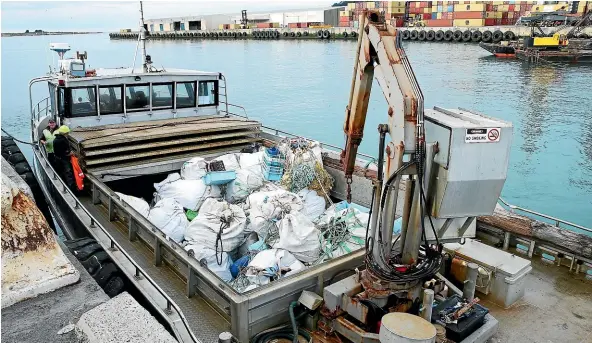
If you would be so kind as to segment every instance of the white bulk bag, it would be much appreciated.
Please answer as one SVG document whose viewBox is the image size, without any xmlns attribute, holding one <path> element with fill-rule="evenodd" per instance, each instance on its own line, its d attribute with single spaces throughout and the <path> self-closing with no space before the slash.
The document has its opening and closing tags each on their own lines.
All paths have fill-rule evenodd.
<svg viewBox="0 0 592 343">
<path fill-rule="evenodd" d="M 157 202 L 155 205 L 150 211 L 148 215 L 148 220 L 151 222 L 168 236 L 177 242 L 181 242 L 184 237 L 184 233 L 189 223 L 182 206 L 176 201 L 170 198 L 166 198 Z"/>
<path fill-rule="evenodd" d="M 216 252 L 212 249 L 206 248 L 200 245 L 195 245 L 189 244 L 183 248 L 187 251 L 193 251 L 193 255 L 196 260 L 201 262 L 202 259 L 205 259 L 207 264 L 208 269 L 220 277 L 223 281 L 228 282 L 232 280 L 232 276 L 230 271 L 230 267 L 232 262 L 229 256 L 226 252 L 218 253 L 218 257 L 216 257 Z M 221 260 L 222 264 L 218 264 L 218 260 Z"/>
<path fill-rule="evenodd" d="M 280 189 L 279 190 L 268 192 L 259 192 L 251 194 L 247 199 L 246 206 L 249 210 L 249 224 L 246 231 L 249 232 L 253 231 L 257 233 L 260 239 L 266 240 L 270 230 L 277 230 L 277 222 L 285 213 L 300 212 L 303 208 L 302 202 L 296 194 Z"/>
<path fill-rule="evenodd" d="M 157 201 L 166 198 L 174 199 L 184 207 L 191 210 L 198 211 L 205 200 L 209 198 L 220 198 L 220 191 L 219 187 L 214 185 L 210 186 L 206 185 L 202 180 L 182 180 L 177 172 L 169 175 L 164 181 L 154 184 L 157 195 L 156 197 Z"/>
<path fill-rule="evenodd" d="M 226 171 L 235 171 L 241 168 L 237 158 L 235 154 L 231 153 L 214 158 L 212 161 L 221 161 L 225 164 L 224 165 Z"/>
<path fill-rule="evenodd" d="M 243 201 L 246 198 L 253 192 L 263 186 L 264 178 L 260 166 L 256 165 L 248 168 L 236 170 L 236 178 L 227 185 L 225 199 L 229 202 L 234 203 Z"/>
<path fill-rule="evenodd" d="M 221 238 L 223 251 L 228 252 L 238 247 L 243 240 L 244 232 L 246 221 L 246 217 L 242 209 L 238 206 L 230 204 L 225 201 L 210 198 L 205 200 L 199 211 L 197 216 L 191 221 L 185 232 L 185 239 L 194 245 L 198 245 L 210 249 L 216 249 L 216 242 L 218 234 L 222 228 Z M 220 252 L 220 244 L 218 248 Z"/>
<path fill-rule="evenodd" d="M 206 173 L 206 160 L 200 157 L 195 157 L 185 162 L 181 168 L 180 173 L 181 178 L 188 180 L 198 180 L 202 178 Z"/>
<path fill-rule="evenodd" d="M 286 214 L 278 223 L 280 240 L 272 248 L 284 249 L 289 251 L 302 262 L 313 262 L 318 259 L 320 252 L 320 232 L 308 218 L 303 214 L 299 212 Z"/>
<path fill-rule="evenodd" d="M 269 277 L 281 275 L 281 272 L 288 272 L 283 276 L 288 276 L 298 272 L 301 270 L 306 268 L 295 256 L 288 251 L 281 249 L 267 249 L 269 250 L 264 250 L 255 255 L 248 265 L 246 273 L 247 276 L 267 276 Z"/>
<path fill-rule="evenodd" d="M 117 192 L 114 193 L 124 202 L 130 206 L 139 213 L 143 216 L 147 218 L 149 213 L 150 207 L 149 205 L 144 199 L 127 195 Z"/>
<path fill-rule="evenodd" d="M 323 214 L 325 210 L 326 203 L 325 198 L 318 195 L 316 191 L 305 188 L 306 189 L 301 190 L 298 194 L 302 201 L 304 207 L 302 211 L 310 220 L 314 220 Z"/>
<path fill-rule="evenodd" d="M 239 156 L 239 160 L 240 168 L 247 168 L 258 165 L 260 166 L 263 165 L 264 161 L 264 156 L 265 152 L 263 151 L 259 151 L 261 152 L 249 153 L 241 153 Z"/>
</svg>

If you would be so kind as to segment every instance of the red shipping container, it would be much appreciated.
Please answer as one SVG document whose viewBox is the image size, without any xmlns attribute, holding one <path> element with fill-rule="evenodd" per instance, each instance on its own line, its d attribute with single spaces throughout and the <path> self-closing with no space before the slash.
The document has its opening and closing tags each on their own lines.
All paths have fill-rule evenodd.
<svg viewBox="0 0 592 343">
<path fill-rule="evenodd" d="M 501 19 L 501 25 L 510 25 L 510 20 L 506 18 L 507 19 Z"/>
<path fill-rule="evenodd" d="M 300 23 L 299 23 L 301 28 L 306 28 L 308 27 L 308 23 L 306 22 L 302 22 Z"/>
<path fill-rule="evenodd" d="M 489 3 L 487 4 L 486 5 L 486 11 L 490 12 L 493 11 L 493 4 Z"/>
<path fill-rule="evenodd" d="M 417 6 L 417 2 L 410 2 L 409 5 L 410 8 L 416 8 Z"/>
<path fill-rule="evenodd" d="M 288 27 L 291 28 L 297 28 L 299 27 L 298 23 L 288 23 Z"/>
<path fill-rule="evenodd" d="M 273 28 L 273 24 L 271 23 L 257 23 L 257 28 Z"/>
<path fill-rule="evenodd" d="M 485 17 L 485 13 L 484 12 L 470 11 L 468 12 L 454 12 L 454 19 L 481 19 Z"/>
<path fill-rule="evenodd" d="M 428 6 L 428 2 L 420 2 L 420 7 L 423 8 L 427 8 Z"/>
<path fill-rule="evenodd" d="M 348 16 L 340 16 L 339 18 L 339 22 L 348 22 L 350 21 L 350 17 Z"/>
<path fill-rule="evenodd" d="M 453 20 L 443 19 L 432 19 L 426 21 L 426 26 L 429 27 L 449 27 L 453 26 Z"/>
<path fill-rule="evenodd" d="M 495 19 L 495 25 L 502 25 L 502 20 L 504 19 Z"/>
<path fill-rule="evenodd" d="M 342 27 L 351 27 L 351 23 L 349 22 L 339 22 L 339 25 L 337 26 Z"/>
<path fill-rule="evenodd" d="M 503 19 L 507 19 L 508 17 L 508 12 L 502 12 L 502 17 Z"/>
<path fill-rule="evenodd" d="M 431 13 L 427 13 L 429 14 L 423 14 L 423 20 L 427 20 L 431 19 L 432 16 Z"/>
<path fill-rule="evenodd" d="M 509 12 L 514 11 L 515 5 L 514 4 L 510 4 L 509 7 Z"/>
<path fill-rule="evenodd" d="M 485 19 L 485 26 L 494 26 L 495 24 L 495 19 L 491 18 L 492 19 Z"/>
</svg>

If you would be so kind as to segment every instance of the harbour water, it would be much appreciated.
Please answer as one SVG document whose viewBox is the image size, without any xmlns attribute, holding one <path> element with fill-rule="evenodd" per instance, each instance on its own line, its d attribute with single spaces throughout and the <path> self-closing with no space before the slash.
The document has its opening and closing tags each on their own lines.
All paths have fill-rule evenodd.
<svg viewBox="0 0 592 343">
<path fill-rule="evenodd" d="M 529 65 L 515 61 L 494 59 L 475 44 L 420 42 L 405 42 L 404 46 L 423 91 L 426 107 L 464 107 L 514 123 L 514 134 L 508 178 L 501 196 L 511 203 L 590 227 L 592 221 L 592 65 Z M 345 107 L 348 100 L 356 43 L 348 41 L 272 41 L 177 40 L 173 41 L 148 41 L 147 48 L 157 68 L 162 66 L 224 72 L 228 82 L 229 102 L 245 106 L 250 117 L 261 120 L 266 125 L 341 146 L 344 142 L 342 129 Z M 25 37 L 4 37 L 2 42 L 2 127 L 20 139 L 29 140 L 29 125 L 28 80 L 47 73 L 49 65 L 55 66 L 57 58 L 48 48 L 50 42 L 67 42 L 75 50 L 88 52 L 90 68 L 131 66 L 137 42 L 130 40 L 110 40 L 107 34 Z M 387 107 L 381 91 L 375 82 L 370 104 L 364 140 L 360 152 L 377 155 L 377 125 L 387 121 Z M 45 97 L 46 90 L 41 86 L 33 89 L 38 99 Z"/>
</svg>

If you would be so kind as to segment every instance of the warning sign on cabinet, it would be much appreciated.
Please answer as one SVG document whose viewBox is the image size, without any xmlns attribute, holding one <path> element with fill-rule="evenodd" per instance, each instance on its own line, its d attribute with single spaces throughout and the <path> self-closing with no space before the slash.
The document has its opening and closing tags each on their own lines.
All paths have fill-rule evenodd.
<svg viewBox="0 0 592 343">
<path fill-rule="evenodd" d="M 470 129 L 466 129 L 466 133 L 465 140 L 466 143 L 486 143 L 499 142 L 500 138 L 501 128 L 472 128 Z"/>
</svg>

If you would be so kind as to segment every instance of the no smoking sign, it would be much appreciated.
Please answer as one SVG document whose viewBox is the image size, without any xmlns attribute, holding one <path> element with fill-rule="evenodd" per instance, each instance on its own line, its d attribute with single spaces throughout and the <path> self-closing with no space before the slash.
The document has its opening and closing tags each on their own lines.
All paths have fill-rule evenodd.
<svg viewBox="0 0 592 343">
<path fill-rule="evenodd" d="M 471 128 L 466 130 L 465 141 L 467 143 L 490 143 L 499 142 L 501 134 L 501 128 Z"/>
</svg>

